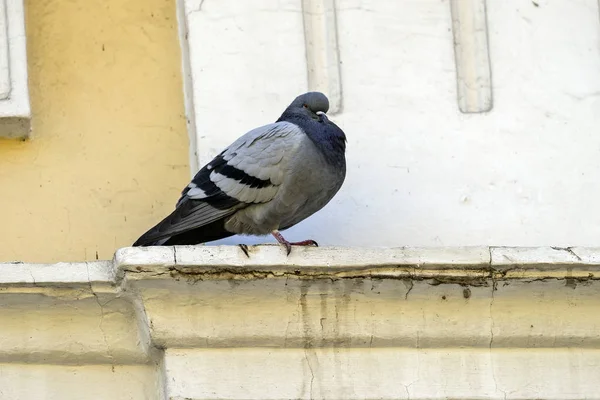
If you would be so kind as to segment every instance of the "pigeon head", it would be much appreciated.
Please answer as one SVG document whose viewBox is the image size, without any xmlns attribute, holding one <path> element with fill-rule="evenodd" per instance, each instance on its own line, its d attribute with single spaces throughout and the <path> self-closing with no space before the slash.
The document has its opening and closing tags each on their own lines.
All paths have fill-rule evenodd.
<svg viewBox="0 0 600 400">
<path fill-rule="evenodd" d="M 319 92 L 309 92 L 299 96 L 291 103 L 290 107 L 301 107 L 313 113 L 321 112 L 326 113 L 329 109 L 329 100 L 323 93 Z"/>
<path fill-rule="evenodd" d="M 292 103 L 287 108 L 283 114 L 309 117 L 318 121 L 320 114 L 326 113 L 329 109 L 329 100 L 322 92 L 308 92 L 296 97 Z"/>
</svg>

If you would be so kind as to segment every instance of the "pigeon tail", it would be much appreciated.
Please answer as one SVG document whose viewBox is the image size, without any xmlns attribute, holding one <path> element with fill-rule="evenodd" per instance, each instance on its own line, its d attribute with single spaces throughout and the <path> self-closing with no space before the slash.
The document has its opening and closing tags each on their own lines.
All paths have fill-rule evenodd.
<svg viewBox="0 0 600 400">
<path fill-rule="evenodd" d="M 235 235 L 224 228 L 224 227 L 225 218 L 217 220 L 201 227 L 168 237 L 156 240 L 145 241 L 143 236 L 133 244 L 134 247 L 157 246 L 190 245 L 198 244 L 226 238 Z"/>
</svg>

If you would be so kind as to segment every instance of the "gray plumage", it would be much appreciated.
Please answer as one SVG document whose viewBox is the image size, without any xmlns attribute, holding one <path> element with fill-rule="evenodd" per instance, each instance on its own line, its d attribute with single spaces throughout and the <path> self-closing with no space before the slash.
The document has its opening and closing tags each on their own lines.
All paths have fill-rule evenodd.
<svg viewBox="0 0 600 400">
<path fill-rule="evenodd" d="M 290 244 L 278 232 L 296 224 L 318 211 L 328 203 L 342 186 L 346 172 L 345 152 L 346 138 L 344 132 L 327 118 L 329 103 L 325 95 L 318 92 L 310 92 L 299 96 L 290 104 L 276 122 L 250 131 L 238 139 L 199 171 L 183 191 L 174 211 L 162 221 L 139 238 L 133 246 L 196 244 L 219 239 L 238 234 L 265 235 L 271 233 L 290 250 Z M 317 243 L 309 240 L 292 244 L 308 245 Z"/>
</svg>

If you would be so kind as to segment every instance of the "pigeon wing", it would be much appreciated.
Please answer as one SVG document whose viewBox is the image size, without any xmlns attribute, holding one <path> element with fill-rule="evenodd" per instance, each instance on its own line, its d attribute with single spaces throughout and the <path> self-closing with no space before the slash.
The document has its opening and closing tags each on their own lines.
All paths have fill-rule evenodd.
<svg viewBox="0 0 600 400">
<path fill-rule="evenodd" d="M 183 191 L 174 211 L 162 221 L 139 238 L 133 246 L 145 246 L 165 243 L 171 237 L 193 230 L 199 234 L 194 239 L 198 243 L 216 239 L 212 235 L 209 240 L 203 240 L 201 227 L 205 226 L 227 217 L 239 210 L 254 204 L 267 203 L 275 197 L 284 179 L 287 164 L 300 143 L 299 139 L 303 132 L 297 125 L 287 122 L 279 122 L 254 129 L 238 139 L 197 173 L 190 183 Z M 232 235 L 224 232 L 223 237 Z"/>
</svg>

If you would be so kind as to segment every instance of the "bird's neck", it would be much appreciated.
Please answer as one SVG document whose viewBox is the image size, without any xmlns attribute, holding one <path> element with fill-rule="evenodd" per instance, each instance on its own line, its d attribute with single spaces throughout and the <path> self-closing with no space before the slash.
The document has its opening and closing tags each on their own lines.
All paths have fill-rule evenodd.
<svg viewBox="0 0 600 400">
<path fill-rule="evenodd" d="M 307 116 L 284 112 L 277 122 L 283 121 L 292 123 L 299 126 L 322 154 L 327 162 L 333 166 L 337 167 L 341 167 L 345 166 L 345 158 L 346 138 L 344 133 L 339 127 L 329 120 L 323 123 L 317 121 Z"/>
</svg>

